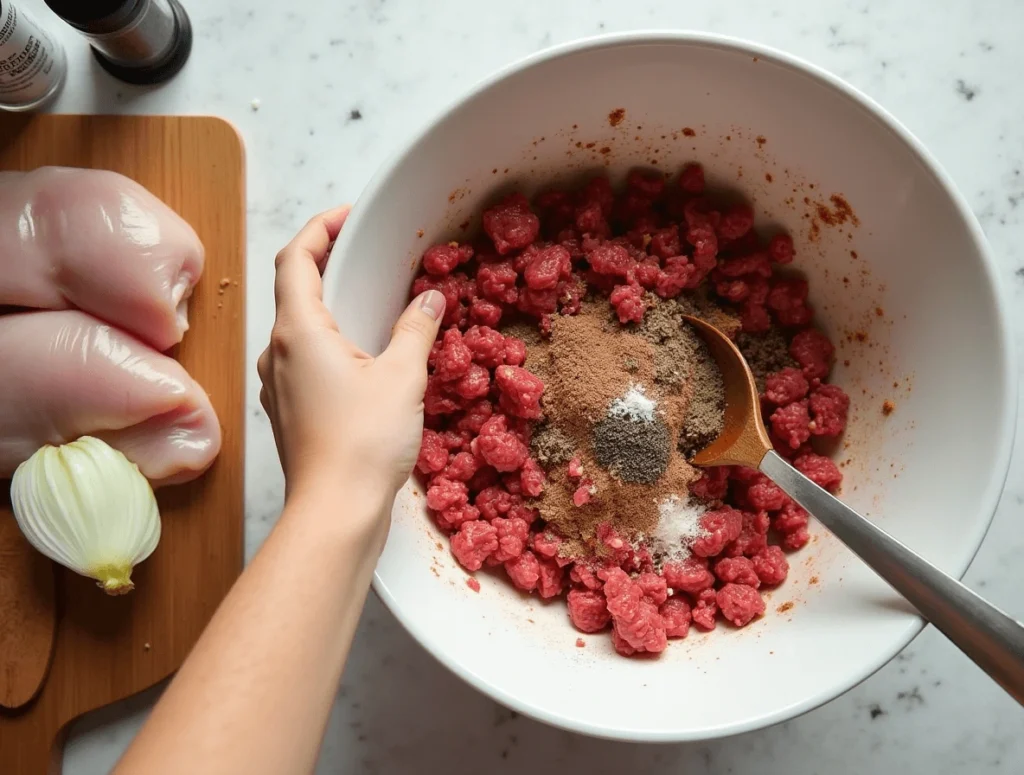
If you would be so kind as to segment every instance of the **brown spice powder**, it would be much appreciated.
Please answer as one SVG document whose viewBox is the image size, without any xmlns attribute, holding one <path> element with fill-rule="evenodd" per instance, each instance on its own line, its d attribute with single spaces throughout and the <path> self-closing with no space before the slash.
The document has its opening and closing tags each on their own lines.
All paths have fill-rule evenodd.
<svg viewBox="0 0 1024 775">
<path fill-rule="evenodd" d="M 611 401 L 624 394 L 632 383 L 651 384 L 653 376 L 653 352 L 649 344 L 639 337 L 623 329 L 612 317 L 612 311 L 605 300 L 584 303 L 579 314 L 572 316 L 555 316 L 551 336 L 530 348 L 527 367 L 545 381 L 544 411 L 547 418 L 564 433 L 578 442 L 589 437 L 592 425 L 605 417 Z M 637 370 L 631 374 L 625 367 L 625 360 L 631 357 L 637 362 Z"/>
<path fill-rule="evenodd" d="M 696 360 L 707 353 L 703 343 L 689 326 L 684 325 L 683 314 L 704 320 L 730 335 L 739 330 L 740 320 L 711 301 L 703 294 L 690 293 L 673 300 L 663 300 L 649 293 L 645 298 L 648 310 L 639 329 L 640 335 L 657 346 L 655 353 L 655 380 L 665 385 L 677 387 L 688 378 Z"/>
<path fill-rule="evenodd" d="M 720 371 L 705 343 L 698 339 L 691 326 L 685 326 L 683 330 L 696 340 L 695 356 L 689 378 L 690 392 L 685 420 L 679 437 L 679 448 L 687 458 L 691 458 L 697 452 L 710 444 L 721 432 L 724 426 L 725 400 L 724 380 Z"/>
<path fill-rule="evenodd" d="M 506 336 L 512 336 L 518 338 L 524 342 L 528 348 L 540 344 L 543 340 L 536 322 L 521 320 L 512 321 L 507 323 L 503 321 L 500 326 L 501 333 Z"/>
<path fill-rule="evenodd" d="M 544 423 L 534 429 L 531 438 L 531 450 L 534 457 L 545 468 L 567 462 L 570 460 L 575 450 L 575 443 L 551 423 Z"/>
<path fill-rule="evenodd" d="M 720 431 L 725 402 L 721 376 L 702 341 L 680 318 L 685 309 L 730 330 L 739 322 L 700 296 L 677 301 L 652 300 L 644 324 L 638 329 L 624 328 L 614 319 L 605 299 L 586 300 L 578 316 L 554 318 L 550 340 L 533 337 L 525 366 L 545 381 L 543 403 L 546 421 L 536 432 L 534 447 L 546 457 L 548 483 L 537 503 L 543 518 L 567 539 L 561 548 L 564 556 L 575 557 L 602 551 L 596 544 L 596 528 L 605 521 L 630 540 L 653 531 L 659 520 L 658 504 L 670 496 L 688 493 L 689 484 L 701 475 L 674 446 L 684 438 L 692 442 L 714 437 Z M 669 430 L 670 451 L 664 473 L 652 483 L 622 481 L 616 466 L 609 470 L 597 461 L 594 428 L 607 419 L 610 404 L 634 385 L 641 386 L 657 406 L 657 421 Z M 571 499 L 581 480 L 569 479 L 565 459 L 578 454 L 583 465 L 583 477 L 593 483 L 595 493 L 590 502 L 578 508 Z M 529 333 L 504 329 L 527 340 Z"/>
<path fill-rule="evenodd" d="M 580 455 L 583 467 L 583 476 L 593 482 L 595 494 L 590 502 L 581 507 L 575 506 L 571 497 L 580 482 L 568 478 L 567 466 L 558 466 L 548 472 L 548 481 L 543 494 L 536 504 L 545 520 L 556 527 L 559 533 L 567 539 L 561 548 L 562 555 L 575 558 L 595 553 L 596 528 L 606 522 L 614 526 L 621 535 L 634 540 L 638 534 L 649 534 L 656 526 L 659 518 L 658 503 L 671 495 L 687 492 L 688 485 L 699 475 L 680 454 L 673 454 L 664 475 L 654 484 L 643 484 L 623 482 L 598 465 L 588 446 Z"/>
<path fill-rule="evenodd" d="M 844 224 L 849 221 L 855 226 L 859 226 L 860 222 L 857 216 L 848 202 L 842 194 L 832 194 L 830 198 L 832 209 L 822 202 L 815 203 L 815 208 L 818 218 L 827 225 L 832 226 Z"/>
<path fill-rule="evenodd" d="M 681 313 L 706 321 L 731 337 L 735 336 L 740 330 L 741 322 L 738 316 L 734 313 L 721 306 L 711 299 L 706 288 L 701 288 L 695 291 L 686 292 L 673 301 Z"/>
<path fill-rule="evenodd" d="M 736 345 L 743 355 L 754 376 L 759 392 L 764 392 L 764 382 L 767 375 L 797 364 L 790 355 L 786 338 L 780 329 L 774 326 L 766 332 L 761 334 L 740 333 L 736 338 Z"/>
<path fill-rule="evenodd" d="M 679 437 L 679 448 L 688 458 L 708 444 L 721 433 L 724 422 L 724 384 L 719 370 L 705 344 L 693 328 L 685 323 L 682 316 L 686 314 L 703 319 L 726 330 L 734 330 L 738 321 L 705 297 L 690 295 L 677 300 L 659 301 L 648 310 L 640 334 L 657 345 L 655 356 L 656 369 L 655 380 L 677 389 L 685 388 L 686 409 Z"/>
<path fill-rule="evenodd" d="M 671 390 L 679 390 L 690 371 L 694 355 L 693 339 L 681 336 L 682 327 L 682 314 L 674 303 L 662 303 L 649 309 L 640 328 L 640 334 L 655 346 L 655 381 Z"/>
</svg>

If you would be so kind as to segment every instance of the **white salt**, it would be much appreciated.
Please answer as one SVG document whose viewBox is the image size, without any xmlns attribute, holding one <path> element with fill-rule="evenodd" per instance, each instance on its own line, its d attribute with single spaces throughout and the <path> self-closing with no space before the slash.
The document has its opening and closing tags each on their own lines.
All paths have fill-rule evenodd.
<svg viewBox="0 0 1024 775">
<path fill-rule="evenodd" d="M 681 498 L 675 494 L 664 499 L 658 504 L 659 514 L 659 523 L 650 538 L 651 548 L 654 554 L 661 557 L 665 560 L 680 561 L 690 556 L 690 547 L 698 539 L 708 534 L 700 523 L 700 519 L 708 510 L 706 506 L 689 498 Z"/>
<path fill-rule="evenodd" d="M 642 385 L 633 384 L 622 397 L 616 399 L 611 403 L 608 414 L 612 417 L 629 418 L 635 421 L 653 422 L 657 403 L 647 396 Z"/>
</svg>

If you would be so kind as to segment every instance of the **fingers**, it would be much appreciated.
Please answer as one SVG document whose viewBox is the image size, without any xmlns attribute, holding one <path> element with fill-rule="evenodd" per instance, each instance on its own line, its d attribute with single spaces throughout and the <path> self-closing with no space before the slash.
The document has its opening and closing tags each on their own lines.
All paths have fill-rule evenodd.
<svg viewBox="0 0 1024 775">
<path fill-rule="evenodd" d="M 406 309 L 395 325 L 391 342 L 380 358 L 398 364 L 424 370 L 432 346 L 435 340 L 445 308 L 445 297 L 439 291 L 430 290 L 417 297 Z"/>
<path fill-rule="evenodd" d="M 333 240 L 329 245 L 323 257 L 316 262 L 318 271 L 322 276 L 326 268 L 326 266 L 333 250 L 335 242 Z"/>
<path fill-rule="evenodd" d="M 315 216 L 309 221 L 290 243 L 277 254 L 276 261 L 275 295 L 278 317 L 299 321 L 308 320 L 313 310 L 320 307 L 310 302 L 319 302 L 322 297 L 321 266 L 326 260 L 330 247 L 338 235 L 350 210 L 349 206 L 345 205 Z"/>
<path fill-rule="evenodd" d="M 259 357 L 257 363 L 257 371 L 261 381 L 265 385 L 269 384 L 270 374 L 270 353 L 269 348 L 263 351 Z"/>
<path fill-rule="evenodd" d="M 273 389 L 272 358 L 268 347 L 261 355 L 258 360 L 257 369 L 262 384 L 259 395 L 260 403 L 272 424 L 276 424 L 276 408 L 274 404 L 275 399 Z"/>
<path fill-rule="evenodd" d="M 269 383 L 269 371 L 267 372 L 268 376 L 264 376 L 264 369 L 269 369 L 269 356 L 268 351 L 264 351 L 260 358 L 260 365 L 258 366 L 261 377 L 265 384 L 261 388 L 259 396 L 260 403 L 269 418 L 279 458 L 283 467 L 285 463 L 284 453 L 279 436 L 277 416 L 274 405 L 274 400 L 270 391 L 267 386 Z"/>
</svg>

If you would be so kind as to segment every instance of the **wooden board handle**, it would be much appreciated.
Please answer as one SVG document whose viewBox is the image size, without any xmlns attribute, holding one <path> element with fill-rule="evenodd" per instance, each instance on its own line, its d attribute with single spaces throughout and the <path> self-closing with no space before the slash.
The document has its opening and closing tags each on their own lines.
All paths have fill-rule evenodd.
<svg viewBox="0 0 1024 775">
<path fill-rule="evenodd" d="M 55 568 L 50 560 L 34 550 L 24 538 L 11 512 L 0 502 L 0 707 L 13 710 L 23 707 L 36 697 L 44 684 L 52 658 L 56 625 L 55 590 Z"/>
<path fill-rule="evenodd" d="M 61 775 L 63 771 L 64 750 L 71 724 L 70 722 L 56 731 L 41 725 L 36 729 L 30 730 L 28 734 L 16 737 L 3 748 L 2 757 L 3 771 L 4 775 Z M 0 710 L 0 717 L 6 711 Z"/>
</svg>

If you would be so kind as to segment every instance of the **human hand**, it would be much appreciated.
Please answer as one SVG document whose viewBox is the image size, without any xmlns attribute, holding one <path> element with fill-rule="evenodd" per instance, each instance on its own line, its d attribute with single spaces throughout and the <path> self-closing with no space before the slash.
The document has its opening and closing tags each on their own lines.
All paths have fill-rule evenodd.
<svg viewBox="0 0 1024 775">
<path fill-rule="evenodd" d="M 258 359 L 258 372 L 263 384 L 259 399 L 270 417 L 286 481 L 287 494 L 314 489 L 318 498 L 335 498 L 340 503 L 356 494 L 380 498 L 385 530 L 392 501 L 416 462 L 422 435 L 424 393 L 427 377 L 427 359 L 444 311 L 444 296 L 431 290 L 414 299 L 395 325 L 391 343 L 379 357 L 372 357 L 344 338 L 323 302 L 321 275 L 333 244 L 350 210 L 346 205 L 314 217 L 276 257 L 276 318 L 268 347 Z"/>
</svg>

